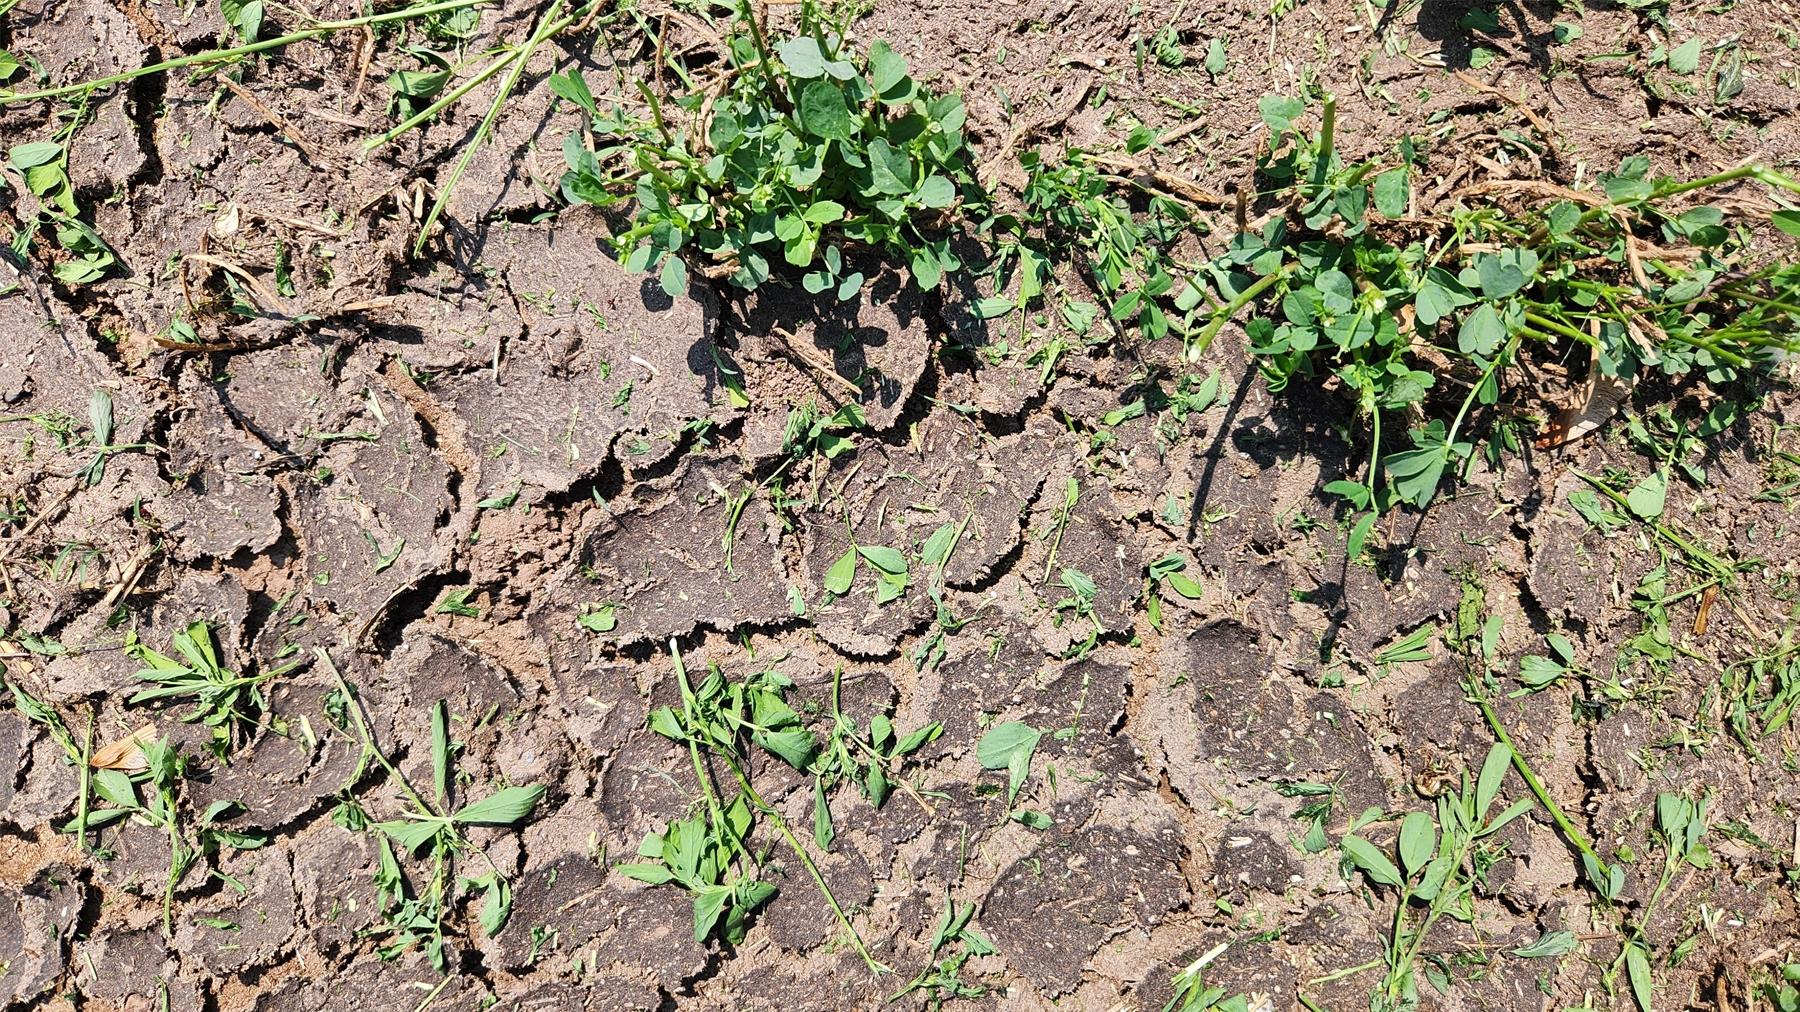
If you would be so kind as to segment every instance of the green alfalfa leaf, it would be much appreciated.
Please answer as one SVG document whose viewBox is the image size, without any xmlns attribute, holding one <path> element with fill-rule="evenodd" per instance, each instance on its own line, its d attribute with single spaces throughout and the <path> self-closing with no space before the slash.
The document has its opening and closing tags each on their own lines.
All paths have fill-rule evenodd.
<svg viewBox="0 0 1800 1012">
<path fill-rule="evenodd" d="M 1397 849 L 1401 866 L 1409 875 L 1416 874 L 1430 861 L 1437 848 L 1437 828 L 1429 814 L 1415 811 L 1407 815 L 1401 825 Z"/>
<path fill-rule="evenodd" d="M 511 825 L 526 817 L 544 796 L 547 790 L 542 784 L 527 787 L 519 786 L 506 787 L 489 796 L 464 807 L 452 816 L 454 822 L 469 825 Z"/>
<path fill-rule="evenodd" d="M 956 539 L 956 524 L 952 522 L 945 522 L 935 529 L 925 542 L 920 555 L 920 562 L 927 567 L 934 567 L 945 561 Z"/>
<path fill-rule="evenodd" d="M 1009 784 L 1008 803 L 1009 807 L 1027 775 L 1031 758 L 1043 733 L 1022 722 L 1012 721 L 995 725 L 978 741 L 976 757 L 983 767 L 990 770 L 1004 768 L 1009 770 Z"/>
<path fill-rule="evenodd" d="M 1530 689 L 1537 689 L 1549 686 L 1566 673 L 1566 667 L 1547 657 L 1539 655 L 1528 655 L 1521 658 L 1519 676 L 1519 681 Z"/>
<path fill-rule="evenodd" d="M 1390 219 L 1399 219 L 1406 215 L 1409 199 L 1408 168 L 1403 165 L 1377 175 L 1374 184 L 1374 197 L 1376 206 L 1382 215 Z"/>
<path fill-rule="evenodd" d="M 1627 971 L 1634 997 L 1642 1012 L 1655 1012 L 1652 1004 L 1654 987 L 1648 954 L 1640 941 L 1634 940 L 1626 946 L 1625 958 Z"/>
<path fill-rule="evenodd" d="M 1169 574 L 1165 579 L 1168 586 L 1178 594 L 1185 598 L 1192 600 L 1196 600 L 1203 596 L 1203 588 L 1195 582 L 1178 572 Z"/>
<path fill-rule="evenodd" d="M 1474 814 L 1477 825 L 1484 819 L 1503 782 L 1505 774 L 1512 761 L 1512 749 L 1504 743 L 1497 743 L 1490 748 L 1477 779 L 1476 804 Z"/>
<path fill-rule="evenodd" d="M 1668 469 L 1660 468 L 1638 483 L 1626 496 L 1627 505 L 1632 512 L 1642 520 L 1656 520 L 1662 516 L 1666 503 L 1668 480 Z"/>
<path fill-rule="evenodd" d="M 688 282 L 688 272 L 684 262 L 679 256 L 669 255 L 665 260 L 660 275 L 660 285 L 665 294 L 673 298 L 684 296 L 687 292 Z"/>
<path fill-rule="evenodd" d="M 843 553 L 829 569 L 822 582 L 823 589 L 834 595 L 842 596 L 848 593 L 854 578 L 857 555 L 856 548 L 850 548 Z"/>
<path fill-rule="evenodd" d="M 1225 39 L 1221 37 L 1216 37 L 1209 41 L 1208 50 L 1204 65 L 1207 72 L 1214 77 L 1224 72 L 1227 68 L 1227 44 Z"/>
<path fill-rule="evenodd" d="M 1047 813 L 1026 808 L 1010 813 L 1010 818 L 1032 829 L 1043 830 L 1051 828 L 1054 824 L 1053 820 Z"/>
<path fill-rule="evenodd" d="M 629 878 L 652 885 L 666 884 L 674 879 L 673 874 L 665 866 L 641 863 L 622 863 L 614 866 L 613 870 Z"/>
<path fill-rule="evenodd" d="M 31 142 L 13 146 L 9 152 L 9 160 L 13 167 L 23 172 L 30 169 L 55 162 L 63 156 L 63 145 L 53 142 Z"/>
<path fill-rule="evenodd" d="M 448 803 L 451 771 L 447 705 L 445 700 L 440 699 L 432 708 L 431 732 L 434 781 L 439 806 Z"/>
<path fill-rule="evenodd" d="M 875 91 L 879 94 L 884 94 L 899 84 L 907 77 L 909 70 L 907 62 L 903 56 L 894 50 L 883 40 L 877 40 L 870 45 L 868 61 L 871 79 Z"/>
<path fill-rule="evenodd" d="M 1346 548 L 1347 559 L 1354 560 L 1360 557 L 1365 543 L 1374 526 L 1378 515 L 1374 512 L 1369 512 L 1360 519 L 1352 529 L 1348 538 Z"/>
<path fill-rule="evenodd" d="M 824 75 L 826 59 L 814 37 L 803 35 L 784 42 L 777 47 L 782 61 L 793 76 L 803 79 L 814 79 Z"/>
<path fill-rule="evenodd" d="M 503 929 L 509 919 L 512 907 L 512 895 L 510 886 L 504 877 L 496 873 L 486 877 L 486 887 L 479 922 L 487 937 L 494 937 Z"/>
<path fill-rule="evenodd" d="M 882 572 L 890 576 L 901 577 L 905 576 L 908 569 L 906 559 L 903 553 L 890 547 L 880 546 L 858 546 L 857 551 L 869 563 Z"/>
<path fill-rule="evenodd" d="M 608 604 L 594 610 L 577 616 L 578 624 L 592 632 L 603 634 L 613 631 L 616 627 L 616 605 Z"/>
<path fill-rule="evenodd" d="M 856 127 L 852 113 L 846 104 L 842 89 L 828 80 L 811 80 L 801 93 L 800 110 L 805 129 L 816 137 L 847 141 L 855 137 Z"/>
<path fill-rule="evenodd" d="M 1800 237 L 1800 211 L 1782 210 L 1774 212 L 1771 217 L 1772 224 L 1779 230 L 1792 236 Z"/>
<path fill-rule="evenodd" d="M 21 65 L 16 58 L 6 50 L 0 49 L 0 84 L 12 77 L 19 70 Z"/>
<path fill-rule="evenodd" d="M 413 821 L 394 821 L 375 823 L 374 827 L 392 839 L 410 854 L 415 855 L 428 844 L 435 840 L 444 827 L 444 823 L 434 819 Z"/>
<path fill-rule="evenodd" d="M 779 757 L 797 770 L 803 770 L 811 764 L 817 753 L 817 741 L 811 732 L 803 728 L 790 728 L 785 730 L 756 732 L 752 737 L 757 744 Z"/>
<path fill-rule="evenodd" d="M 972 305 L 972 310 L 977 319 L 985 320 L 1003 316 L 1012 311 L 1015 307 L 1012 300 L 996 297 L 984 297 L 976 300 Z"/>
<path fill-rule="evenodd" d="M 1565 929 L 1543 933 L 1537 940 L 1525 946 L 1510 951 L 1513 955 L 1523 958 L 1561 957 L 1579 948 L 1579 941 L 1574 932 Z"/>
<path fill-rule="evenodd" d="M 694 938 L 695 942 L 704 942 L 723 913 L 724 907 L 732 892 L 730 888 L 724 886 L 708 885 L 695 892 L 693 898 Z"/>
<path fill-rule="evenodd" d="M 1379 884 L 1398 886 L 1403 884 L 1404 879 L 1391 860 L 1375 845 L 1359 837 L 1347 835 L 1340 840 L 1340 849 L 1370 880 Z"/>
<path fill-rule="evenodd" d="M 828 851 L 835 838 L 835 833 L 822 779 L 815 776 L 813 797 L 814 805 L 814 841 L 821 851 Z"/>
</svg>

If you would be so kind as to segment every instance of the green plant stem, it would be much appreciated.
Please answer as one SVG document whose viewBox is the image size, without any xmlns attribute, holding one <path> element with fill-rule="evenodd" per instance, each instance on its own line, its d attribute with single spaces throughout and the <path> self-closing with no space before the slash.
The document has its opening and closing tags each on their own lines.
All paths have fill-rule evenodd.
<svg viewBox="0 0 1800 1012">
<path fill-rule="evenodd" d="M 87 822 L 90 803 L 91 781 L 91 760 L 95 715 L 90 709 L 80 762 L 78 810 L 75 825 L 78 847 L 85 852 L 89 850 L 87 839 Z"/>
<path fill-rule="evenodd" d="M 1597 346 L 1597 340 L 1593 337 L 1565 324 L 1540 314 L 1528 310 L 1524 313 L 1526 320 L 1540 327 L 1569 338 L 1578 342 L 1592 346 Z"/>
<path fill-rule="evenodd" d="M 1238 311 L 1278 281 L 1284 280 L 1292 275 L 1296 265 L 1290 262 L 1277 271 L 1261 278 L 1237 296 L 1221 311 L 1215 313 L 1200 333 L 1195 343 L 1187 352 L 1188 361 L 1197 362 L 1213 341 L 1225 323 Z"/>
<path fill-rule="evenodd" d="M 1479 392 L 1493 375 L 1515 352 L 1523 336 L 1515 334 L 1490 364 L 1466 396 L 1449 430 L 1446 442 L 1446 447 L 1454 447 L 1459 430 Z"/>
<path fill-rule="evenodd" d="M 1710 553 L 1699 548 L 1657 520 L 1645 523 L 1657 534 L 1678 548 L 1682 553 L 1685 561 L 1690 561 L 1690 568 L 1703 568 L 1691 566 L 1692 561 L 1701 562 L 1706 573 L 1725 579 L 1734 574 L 1734 569 Z M 1626 497 L 1620 494 L 1595 477 L 1573 469 L 1570 471 L 1627 511 L 1629 515 L 1635 515 Z"/>
<path fill-rule="evenodd" d="M 570 15 L 557 19 L 565 0 L 553 0 L 530 39 L 519 48 L 487 114 L 478 128 L 472 140 L 446 181 L 441 185 L 431 208 L 421 226 L 412 251 L 415 257 L 420 255 L 437 219 L 472 157 L 490 135 L 494 123 L 530 59 L 545 40 L 574 22 L 576 16 Z"/>
<path fill-rule="evenodd" d="M 153 74 L 188 66 L 226 61 L 342 30 L 402 20 L 469 7 L 489 0 L 448 0 L 444 2 L 336 22 L 321 23 L 312 28 L 247 45 L 185 56 L 127 72 L 91 81 L 25 93 L 0 94 L 0 106 L 95 90 Z"/>
<path fill-rule="evenodd" d="M 517 54 L 509 51 L 478 71 L 474 76 L 440 98 L 426 109 L 412 116 L 380 136 L 362 142 L 361 147 L 365 156 L 429 119 L 473 89 L 509 65 Z"/>
<path fill-rule="evenodd" d="M 752 785 L 735 756 L 727 755 L 726 760 L 746 795 L 761 812 L 772 819 L 780 832 L 805 866 L 842 926 L 849 934 L 854 947 L 872 973 L 877 976 L 892 972 L 891 968 L 874 960 L 857 931 L 843 911 L 813 860 L 780 813 L 761 798 Z"/>
<path fill-rule="evenodd" d="M 697 780 L 706 800 L 709 814 L 715 826 L 723 827 L 729 832 L 728 824 L 725 820 L 700 755 L 697 741 L 692 734 L 699 725 L 694 713 L 693 704 L 695 699 L 676 640 L 671 636 L 669 647 L 678 680 L 688 732 L 687 741 Z"/>
<path fill-rule="evenodd" d="M 1606 868 L 1607 864 L 1588 841 L 1575 827 L 1529 766 L 1522 753 L 1513 742 L 1488 698 L 1472 675 L 1466 680 L 1470 697 L 1479 706 L 1486 721 L 1499 741 L 1511 750 L 1512 765 L 1546 809 L 1566 839 L 1582 854 L 1592 859 L 1599 868 Z"/>
</svg>

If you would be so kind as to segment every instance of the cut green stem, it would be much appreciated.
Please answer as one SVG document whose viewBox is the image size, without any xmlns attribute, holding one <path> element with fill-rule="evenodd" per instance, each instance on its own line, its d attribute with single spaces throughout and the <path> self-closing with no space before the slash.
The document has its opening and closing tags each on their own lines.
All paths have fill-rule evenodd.
<svg viewBox="0 0 1800 1012">
<path fill-rule="evenodd" d="M 321 23 L 312 28 L 251 44 L 181 57 L 105 78 L 31 92 L 0 94 L 0 106 L 96 90 L 154 74 L 190 66 L 223 62 L 342 30 L 392 22 L 470 7 L 490 0 L 448 0 L 442 2 L 341 21 Z"/>
</svg>

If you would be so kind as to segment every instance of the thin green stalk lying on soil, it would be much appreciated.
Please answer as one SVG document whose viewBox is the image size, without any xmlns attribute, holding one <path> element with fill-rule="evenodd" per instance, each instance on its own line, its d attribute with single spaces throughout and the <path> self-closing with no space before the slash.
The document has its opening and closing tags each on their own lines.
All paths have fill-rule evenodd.
<svg viewBox="0 0 1800 1012">
<path fill-rule="evenodd" d="M 493 125 L 532 56 L 544 41 L 575 22 L 579 14 L 557 18 L 565 0 L 553 0 L 530 39 L 520 47 L 511 59 L 510 69 L 491 106 L 466 150 L 451 172 L 447 180 L 437 187 L 437 195 L 430 210 L 423 221 L 412 254 L 418 257 L 430 235 L 432 227 L 454 190 L 468 164 L 492 131 Z"/>
<path fill-rule="evenodd" d="M 0 92 L 0 106 L 92 91 L 155 74 L 190 66 L 223 62 L 338 31 L 410 19 L 469 7 L 492 0 L 446 0 L 444 2 L 409 8 L 340 21 L 319 23 L 315 27 L 246 45 L 185 56 L 102 78 L 30 92 Z"/>
</svg>

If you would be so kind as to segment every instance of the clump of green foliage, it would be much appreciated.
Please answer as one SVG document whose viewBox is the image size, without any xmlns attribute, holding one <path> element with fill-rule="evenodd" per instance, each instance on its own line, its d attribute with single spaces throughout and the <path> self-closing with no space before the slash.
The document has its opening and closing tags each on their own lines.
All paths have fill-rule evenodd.
<svg viewBox="0 0 1800 1012">
<path fill-rule="evenodd" d="M 1461 789 L 1438 797 L 1435 813 L 1409 812 L 1402 821 L 1393 857 L 1355 832 L 1383 815 L 1373 808 L 1355 820 L 1340 843 L 1344 873 L 1357 868 L 1370 884 L 1395 889 L 1397 900 L 1384 956 L 1387 970 L 1380 988 L 1371 994 L 1372 1012 L 1388 1012 L 1419 1007 L 1417 975 L 1423 973 L 1440 994 L 1447 995 L 1451 983 L 1444 964 L 1423 952 L 1432 926 L 1443 914 L 1469 923 L 1476 916 L 1473 894 L 1494 858 L 1490 845 L 1481 842 L 1534 807 L 1532 798 L 1522 799 L 1498 814 L 1489 814 L 1514 756 L 1509 746 L 1497 743 L 1489 752 L 1473 785 L 1465 773 Z"/>
<path fill-rule="evenodd" d="M 636 221 L 613 241 L 628 270 L 658 269 L 669 294 L 686 292 L 689 266 L 748 290 L 767 282 L 780 263 L 807 272 L 804 283 L 813 293 L 831 289 L 846 300 L 860 290 L 862 275 L 845 271 L 842 243 L 879 249 L 908 265 L 920 289 L 936 289 L 944 273 L 962 266 L 942 233 L 959 201 L 974 193 L 963 133 L 966 114 L 960 94 L 938 95 L 911 77 L 906 59 L 882 40 L 860 53 L 812 0 L 801 3 L 793 37 L 769 39 L 745 0 L 726 27 L 722 90 L 700 88 L 681 58 L 669 57 L 668 68 L 689 86 L 680 97 L 665 98 L 640 79 L 634 84 L 650 111 L 649 119 L 629 118 L 617 104 L 605 111 L 577 70 L 552 79 L 552 88 L 587 113 L 589 129 L 612 143 L 590 151 L 574 133 L 566 141 L 562 193 L 570 202 L 605 205 L 636 196 Z"/>
<path fill-rule="evenodd" d="M 1695 374 L 1716 387 L 1732 383 L 1800 348 L 1791 320 L 1800 310 L 1800 264 L 1756 258 L 1748 222 L 1728 226 L 1723 208 L 1686 203 L 1693 192 L 1747 178 L 1794 191 L 1800 184 L 1760 166 L 1747 166 L 1690 182 L 1651 176 L 1648 158 L 1634 155 L 1600 180 L 1604 195 L 1569 192 L 1538 215 L 1515 217 L 1493 202 L 1457 207 L 1447 232 L 1399 246 L 1379 224 L 1407 214 L 1413 147 L 1404 141 L 1396 161 L 1347 164 L 1334 144 L 1335 104 L 1327 98 L 1316 134 L 1299 126 L 1306 109 L 1301 101 L 1271 95 L 1258 106 L 1273 139 L 1257 166 L 1287 200 L 1287 212 L 1270 217 L 1260 231 L 1242 230 L 1205 271 L 1224 306 L 1190 344 L 1197 356 L 1229 315 L 1260 296 L 1271 299 L 1275 314 L 1254 316 L 1245 327 L 1270 389 L 1281 391 L 1296 377 L 1333 377 L 1353 394 L 1374 431 L 1363 475 L 1327 486 L 1363 513 L 1348 543 L 1355 558 L 1379 514 L 1403 504 L 1424 508 L 1450 467 L 1470 461 L 1476 449 L 1466 430 L 1473 407 L 1498 405 L 1508 370 L 1532 348 L 1560 357 L 1570 345 L 1587 348 L 1597 373 L 1627 384 L 1654 371 L 1673 377 Z M 1383 421 L 1396 416 L 1418 421 L 1408 429 L 1412 449 L 1384 455 Z M 1456 383 L 1467 389 L 1449 418 L 1425 414 L 1428 397 Z M 1490 454 L 1517 447 L 1517 435 L 1503 419 L 1491 426 Z M 1777 212 L 1773 225 L 1800 235 L 1800 214 Z"/>
<path fill-rule="evenodd" d="M 344 785 L 332 819 L 349 832 L 377 831 L 377 868 L 373 877 L 383 922 L 363 932 L 381 941 L 375 952 L 388 960 L 420 944 L 439 973 L 450 973 L 445 932 L 459 891 L 483 897 L 477 924 L 489 938 L 499 933 L 507 924 L 512 906 L 511 884 L 485 851 L 468 840 L 468 826 L 513 826 L 528 817 L 547 792 L 543 785 L 508 785 L 478 800 L 455 806 L 456 756 L 462 745 L 451 738 L 447 704 L 440 699 L 431 710 L 431 753 L 433 782 L 429 791 L 420 791 L 397 769 L 376 742 L 357 695 L 322 647 L 314 654 L 337 684 L 325 701 L 326 716 L 339 731 L 356 736 L 362 749 L 356 766 Z M 351 791 L 374 763 L 402 793 L 400 819 L 373 822 Z M 410 879 L 393 851 L 394 846 L 429 870 L 422 880 Z M 459 863 L 471 849 L 481 860 L 486 872 L 460 876 Z"/>
</svg>

